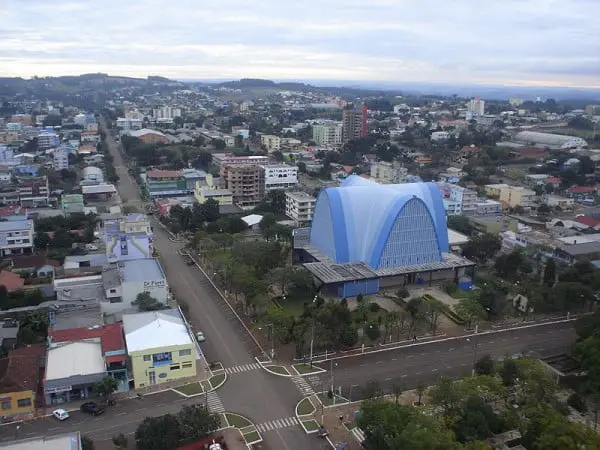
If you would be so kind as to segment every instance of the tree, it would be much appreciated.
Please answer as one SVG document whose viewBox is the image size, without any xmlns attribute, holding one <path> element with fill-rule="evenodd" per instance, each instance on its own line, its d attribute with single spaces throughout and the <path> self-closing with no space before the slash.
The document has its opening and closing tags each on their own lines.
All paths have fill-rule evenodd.
<svg viewBox="0 0 600 450">
<path fill-rule="evenodd" d="M 170 414 L 159 417 L 146 417 L 136 430 L 135 437 L 137 448 L 147 450 L 163 450 L 176 448 L 182 436 L 179 423 L 176 416 Z"/>
<path fill-rule="evenodd" d="M 214 139 L 212 142 L 216 150 L 223 150 L 226 148 L 226 144 L 224 140 L 220 139 Z"/>
<path fill-rule="evenodd" d="M 51 240 L 48 235 L 47 233 L 41 232 L 40 233 L 36 233 L 36 235 L 34 239 L 34 244 L 35 248 L 43 252 L 43 251 L 48 250 L 47 249 L 50 244 Z"/>
<path fill-rule="evenodd" d="M 392 392 L 394 396 L 396 406 L 399 402 L 399 399 L 402 394 L 404 390 L 403 386 L 401 382 L 395 382 L 392 386 Z"/>
<path fill-rule="evenodd" d="M 180 411 L 177 416 L 179 422 L 180 432 L 183 439 L 194 440 L 198 440 L 207 436 L 217 430 L 220 426 L 220 419 L 218 415 L 210 412 L 206 406 L 202 405 L 191 405 L 189 406 L 184 406 Z"/>
<path fill-rule="evenodd" d="M 274 214 L 272 213 L 267 213 L 265 214 L 264 214 L 259 224 L 259 229 L 264 232 L 276 223 L 276 218 Z"/>
<path fill-rule="evenodd" d="M 81 449 L 84 450 L 94 450 L 95 446 L 93 440 L 89 437 L 84 435 L 81 439 Z"/>
<path fill-rule="evenodd" d="M 131 304 L 138 307 L 139 312 L 162 310 L 168 308 L 164 304 L 160 302 L 155 298 L 151 296 L 149 292 L 142 292 L 137 295 L 135 301 Z"/>
<path fill-rule="evenodd" d="M 476 361 L 475 366 L 475 370 L 476 374 L 481 375 L 493 375 L 495 372 L 495 363 L 491 355 L 487 354 Z"/>
<path fill-rule="evenodd" d="M 380 385 L 378 381 L 374 380 L 369 380 L 363 390 L 363 395 L 365 399 L 372 399 L 376 398 L 381 397 L 383 393 Z"/>
<path fill-rule="evenodd" d="M 468 217 L 461 215 L 449 215 L 447 222 L 447 227 L 460 233 L 470 236 L 473 230 L 473 228 L 470 222 Z"/>
<path fill-rule="evenodd" d="M 486 261 L 497 253 L 501 247 L 501 242 L 498 236 L 487 234 L 474 237 L 472 240 L 463 246 L 463 256 L 470 259 L 474 259 L 482 262 Z"/>
<path fill-rule="evenodd" d="M 406 449 L 417 450 L 455 450 L 459 448 L 454 439 L 452 432 L 446 429 L 441 421 L 425 414 L 420 410 L 404 405 L 399 405 L 379 400 L 364 402 L 361 408 L 361 413 L 357 420 L 357 425 L 365 432 L 364 448 L 372 450 Z"/>
<path fill-rule="evenodd" d="M 63 249 L 66 248 L 70 248 L 74 242 L 74 240 L 70 233 L 65 229 L 58 229 L 54 234 L 52 238 L 50 243 L 50 247 L 55 248 L 59 248 Z"/>
<path fill-rule="evenodd" d="M 474 296 L 468 296 L 459 300 L 458 304 L 455 307 L 455 312 L 467 322 L 467 327 L 470 328 L 475 320 L 484 316 L 485 312 L 481 305 Z"/>
<path fill-rule="evenodd" d="M 417 402 L 419 406 L 422 405 L 422 398 L 427 389 L 427 387 L 423 381 L 422 380 L 418 382 L 416 387 L 415 390 L 418 396 L 418 402 Z"/>
<path fill-rule="evenodd" d="M 433 387 L 432 386 L 429 392 L 429 399 L 432 405 L 441 408 L 443 415 L 447 417 L 452 417 L 458 413 L 463 397 L 463 393 L 461 389 L 461 385 L 454 378 L 442 376 Z"/>
<path fill-rule="evenodd" d="M 556 280 L 556 264 L 554 258 L 548 258 L 548 259 L 544 267 L 543 282 L 548 286 L 553 286 Z"/>
<path fill-rule="evenodd" d="M 468 442 L 477 439 L 483 440 L 500 431 L 501 422 L 494 412 L 491 406 L 484 401 L 480 396 L 470 396 L 464 403 L 459 414 L 455 427 L 456 438 L 461 442 Z"/>
<path fill-rule="evenodd" d="M 104 376 L 101 380 L 97 382 L 92 385 L 92 390 L 98 395 L 106 399 L 108 397 L 117 390 L 119 385 L 119 381 L 114 378 L 110 376 Z"/>
<path fill-rule="evenodd" d="M 408 290 L 405 286 L 401 286 L 396 292 L 396 296 L 401 299 L 409 298 L 410 294 Z"/>
<path fill-rule="evenodd" d="M 112 442 L 115 447 L 119 450 L 127 450 L 128 444 L 128 440 L 126 436 L 122 433 L 120 433 L 112 437 Z"/>
<path fill-rule="evenodd" d="M 511 358 L 505 358 L 503 363 L 499 370 L 500 375 L 502 379 L 504 386 L 513 386 L 519 374 L 517 366 L 515 360 Z"/>
</svg>

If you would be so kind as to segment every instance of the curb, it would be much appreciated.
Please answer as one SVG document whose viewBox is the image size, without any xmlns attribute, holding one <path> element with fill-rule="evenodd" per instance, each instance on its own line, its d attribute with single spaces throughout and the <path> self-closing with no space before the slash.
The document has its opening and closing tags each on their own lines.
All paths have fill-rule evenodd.
<svg viewBox="0 0 600 450">
<path fill-rule="evenodd" d="M 220 428 L 215 431 L 219 431 L 227 429 L 234 429 L 239 431 L 246 445 L 250 449 L 254 445 L 264 441 L 263 440 L 262 435 L 253 421 L 242 415 L 237 413 L 229 412 L 220 413 L 228 426 Z M 234 426 L 230 424 L 228 420 L 226 415 L 231 415 L 240 417 L 247 421 L 250 425 L 240 428 Z M 245 437 L 245 433 L 242 432 L 242 430 L 248 428 L 254 428 L 248 432 L 254 432 L 258 435 L 258 439 L 250 442 L 246 441 Z"/>
<path fill-rule="evenodd" d="M 291 378 L 295 376 L 288 370 L 286 366 L 283 365 L 271 364 L 271 361 L 267 362 L 264 362 L 259 359 L 259 357 L 255 357 L 255 360 L 258 362 L 262 369 L 271 374 L 274 375 L 286 378 Z M 288 373 L 286 374 L 279 373 L 269 369 L 269 367 L 281 367 L 285 369 Z M 270 366 L 268 365 L 266 364 L 270 364 Z"/>
<path fill-rule="evenodd" d="M 177 390 L 177 388 L 168 389 L 179 395 L 186 398 L 195 398 L 203 395 L 207 395 L 209 393 L 217 390 L 225 384 L 228 379 L 228 374 L 223 371 L 224 378 L 216 387 L 212 387 L 212 384 L 210 383 L 210 379 L 221 374 L 213 375 L 207 380 L 200 380 L 196 383 L 202 385 L 202 381 L 208 382 L 212 389 L 200 393 L 189 395 L 185 394 L 182 392 Z M 186 384 L 192 384 L 191 382 Z"/>
<path fill-rule="evenodd" d="M 449 342 L 449 341 L 465 339 L 472 337 L 475 334 L 467 334 L 469 335 L 464 335 L 452 337 L 430 341 L 413 343 L 408 345 L 374 350 L 367 352 L 349 355 L 343 355 L 325 359 L 313 360 L 313 363 L 322 363 L 333 360 L 337 360 L 363 356 L 378 353 L 401 349 L 427 345 L 443 342 Z M 488 330 L 479 332 L 475 335 L 480 336 L 495 334 L 524 329 L 532 328 L 576 321 L 578 318 L 571 318 L 569 319 L 565 319 L 549 322 L 537 323 L 516 327 L 497 330 Z"/>
<path fill-rule="evenodd" d="M 327 372 L 327 370 L 320 367 L 315 367 L 313 364 L 313 368 L 319 369 L 311 372 L 301 373 L 294 367 L 297 364 L 293 364 L 290 366 L 292 369 L 297 375 L 293 375 L 295 378 L 295 376 L 299 376 L 301 377 L 315 375 Z M 304 363 L 299 363 L 302 364 Z"/>
<path fill-rule="evenodd" d="M 295 415 L 300 425 L 306 434 L 314 434 L 318 432 L 318 430 L 308 430 L 305 426 L 303 422 L 304 420 L 308 421 L 311 420 L 318 424 L 317 420 L 311 417 L 317 410 L 317 408 L 314 404 L 310 398 L 312 395 L 305 397 L 298 402 L 295 407 Z M 301 403 L 307 399 L 310 403 L 313 408 L 313 412 L 309 414 L 300 415 L 298 412 L 298 407 Z"/>
</svg>

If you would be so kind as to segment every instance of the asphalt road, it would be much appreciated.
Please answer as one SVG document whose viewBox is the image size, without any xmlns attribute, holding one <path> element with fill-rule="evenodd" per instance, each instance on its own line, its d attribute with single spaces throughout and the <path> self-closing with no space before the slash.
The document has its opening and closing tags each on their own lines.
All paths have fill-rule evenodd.
<svg viewBox="0 0 600 450">
<path fill-rule="evenodd" d="M 255 363 L 254 356 L 259 354 L 258 348 L 220 296 L 200 270 L 194 266 L 188 266 L 178 252 L 182 245 L 170 241 L 168 234 L 156 223 L 154 229 L 154 242 L 157 249 L 175 298 L 184 300 L 189 306 L 188 319 L 195 329 L 203 331 L 207 339 L 202 345 L 207 361 L 219 361 L 227 368 Z M 227 410 L 245 415 L 257 424 L 293 416 L 296 403 L 300 400 L 301 394 L 291 381 L 267 373 L 261 370 L 253 370 L 230 375 L 228 381 L 217 392 Z M 289 450 L 319 448 L 317 444 L 297 426 L 273 430 L 262 434 L 266 445 L 273 448 Z M 107 143 L 114 159 L 114 164 L 120 179 L 118 187 L 120 195 L 128 201 L 140 202 L 138 187 L 129 175 L 121 154 L 112 136 L 107 132 Z M 162 413 L 158 410 L 155 415 Z"/>
<path fill-rule="evenodd" d="M 473 362 L 482 356 L 488 354 L 497 359 L 516 354 L 531 352 L 542 357 L 568 353 L 575 341 L 573 322 L 567 323 L 551 324 L 490 334 L 483 333 L 469 337 L 452 338 L 443 342 L 416 345 L 401 349 L 333 361 L 333 383 L 337 391 L 341 385 L 343 396 L 357 401 L 362 398 L 362 388 L 371 380 L 378 381 L 382 389 L 389 393 L 393 384 L 398 383 L 407 389 L 414 388 L 420 380 L 431 386 L 442 375 L 459 377 L 471 373 Z M 331 385 L 331 371 L 317 376 L 308 376 L 308 381 L 316 391 L 328 391 Z M 331 361 L 318 365 L 328 370 L 332 367 Z"/>
</svg>

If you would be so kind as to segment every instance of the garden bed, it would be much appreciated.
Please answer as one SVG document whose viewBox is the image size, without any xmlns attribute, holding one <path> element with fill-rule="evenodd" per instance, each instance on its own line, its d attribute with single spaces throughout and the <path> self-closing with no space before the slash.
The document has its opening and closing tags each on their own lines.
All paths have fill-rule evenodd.
<svg viewBox="0 0 600 450">
<path fill-rule="evenodd" d="M 195 383 L 190 383 L 173 389 L 176 390 L 176 391 L 188 396 L 201 394 L 204 393 L 204 389 L 202 385 L 198 382 L 193 382 Z"/>
<path fill-rule="evenodd" d="M 306 431 L 307 432 L 315 432 L 319 430 L 320 428 L 320 424 L 315 421 L 317 420 L 311 419 L 309 420 L 301 421 L 302 424 Z"/>
<path fill-rule="evenodd" d="M 224 413 L 225 417 L 230 426 L 237 428 L 243 428 L 248 427 L 253 425 L 249 420 L 242 416 L 237 414 L 231 413 Z"/>
<path fill-rule="evenodd" d="M 217 374 L 219 375 L 215 375 L 209 379 L 209 383 L 210 383 L 212 389 L 215 389 L 221 386 L 222 383 L 224 383 L 226 376 L 225 374 Z"/>
<path fill-rule="evenodd" d="M 316 410 L 309 397 L 306 397 L 298 403 L 296 410 L 297 410 L 297 414 L 300 416 L 308 415 L 314 413 Z"/>
<path fill-rule="evenodd" d="M 315 365 L 305 364 L 306 363 L 301 363 L 299 364 L 294 364 L 293 367 L 299 374 L 307 374 L 311 373 L 324 371 L 325 370 Z"/>
<path fill-rule="evenodd" d="M 270 366 L 264 366 L 267 370 L 277 374 L 288 376 L 291 375 L 286 367 L 279 365 L 274 365 Z"/>
</svg>

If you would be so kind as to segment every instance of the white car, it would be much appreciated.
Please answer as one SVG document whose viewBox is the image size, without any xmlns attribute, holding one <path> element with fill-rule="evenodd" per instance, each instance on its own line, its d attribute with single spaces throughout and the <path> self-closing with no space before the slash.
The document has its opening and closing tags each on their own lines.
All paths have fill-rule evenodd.
<svg viewBox="0 0 600 450">
<path fill-rule="evenodd" d="M 69 418 L 70 417 L 69 412 L 61 408 L 54 410 L 53 413 L 52 413 L 55 418 L 60 421 L 63 421 Z"/>
<path fill-rule="evenodd" d="M 203 332 L 202 331 L 198 331 L 196 334 L 196 339 L 197 337 L 198 342 L 203 342 L 205 341 L 205 337 Z"/>
<path fill-rule="evenodd" d="M 98 247 L 96 245 L 90 244 L 86 244 L 85 248 L 88 250 L 94 251 L 98 250 Z"/>
</svg>

